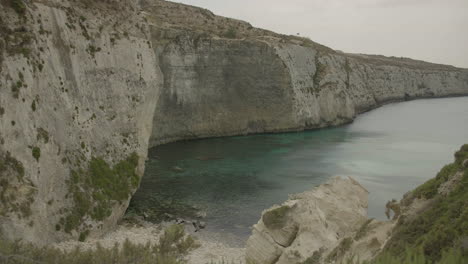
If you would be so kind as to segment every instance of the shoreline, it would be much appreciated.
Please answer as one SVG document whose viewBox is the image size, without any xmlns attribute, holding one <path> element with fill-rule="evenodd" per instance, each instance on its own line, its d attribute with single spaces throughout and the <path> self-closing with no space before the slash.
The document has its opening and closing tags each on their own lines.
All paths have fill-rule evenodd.
<svg viewBox="0 0 468 264">
<path fill-rule="evenodd" d="M 50 247 L 61 250 L 66 252 L 70 252 L 77 249 L 84 251 L 97 249 L 98 244 L 106 249 L 113 248 L 117 243 L 120 247 L 127 239 L 134 244 L 144 245 L 149 244 L 156 244 L 166 228 L 176 223 L 174 222 L 164 222 L 160 224 L 156 224 L 144 221 L 141 221 L 138 225 L 125 223 L 119 224 L 116 229 L 99 238 L 89 238 L 86 242 L 81 242 L 73 240 L 51 244 Z M 245 263 L 245 247 L 231 247 L 222 238 L 224 234 L 204 231 L 194 232 L 194 228 L 189 224 L 184 224 L 186 234 L 192 236 L 200 246 L 192 251 L 185 257 L 187 263 L 192 264 L 223 263 L 223 261 L 242 264 Z"/>
</svg>

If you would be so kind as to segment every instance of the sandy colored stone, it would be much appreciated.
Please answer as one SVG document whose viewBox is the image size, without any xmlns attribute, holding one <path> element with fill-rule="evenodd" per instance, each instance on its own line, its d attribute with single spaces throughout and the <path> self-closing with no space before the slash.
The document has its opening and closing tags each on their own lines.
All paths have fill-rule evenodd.
<svg viewBox="0 0 468 264">
<path fill-rule="evenodd" d="M 279 245 L 275 238 L 276 228 L 268 227 L 263 221 L 263 217 L 253 228 L 253 233 L 247 242 L 246 255 L 247 260 L 262 264 L 285 263 L 296 263 L 304 261 L 316 252 L 320 252 L 325 255 L 335 248 L 341 240 L 353 234 L 367 219 L 367 200 L 368 192 L 359 184 L 350 178 L 335 177 L 326 183 L 310 191 L 294 195 L 286 202 L 281 205 L 291 207 L 291 212 L 286 215 L 288 226 L 292 223 L 298 227 L 297 232 L 291 244 L 286 246 Z M 263 212 L 263 216 L 271 210 L 280 208 L 276 206 Z M 276 248 L 275 255 L 271 254 L 273 248 Z"/>
</svg>

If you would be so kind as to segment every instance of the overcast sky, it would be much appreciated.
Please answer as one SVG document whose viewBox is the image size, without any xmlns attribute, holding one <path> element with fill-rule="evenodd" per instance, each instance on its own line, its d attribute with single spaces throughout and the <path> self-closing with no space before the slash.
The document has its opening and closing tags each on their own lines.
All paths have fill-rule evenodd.
<svg viewBox="0 0 468 264">
<path fill-rule="evenodd" d="M 468 0 L 173 0 L 175 1 L 206 8 L 219 15 L 241 19 L 250 22 L 253 26 L 269 29 L 280 33 L 291 34 L 299 33 L 329 47 L 347 52 L 358 53 L 378 54 L 407 57 L 468 68 Z"/>
</svg>

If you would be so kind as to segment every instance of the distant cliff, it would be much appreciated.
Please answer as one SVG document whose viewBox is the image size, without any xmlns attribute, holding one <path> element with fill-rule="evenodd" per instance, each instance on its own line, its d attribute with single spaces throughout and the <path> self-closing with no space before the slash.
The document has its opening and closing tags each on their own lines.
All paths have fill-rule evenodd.
<svg viewBox="0 0 468 264">
<path fill-rule="evenodd" d="M 206 10 L 165 2 L 154 2 L 143 7 L 152 17 L 152 39 L 156 46 L 164 81 L 154 118 L 151 145 L 184 139 L 268 132 L 293 131 L 325 127 L 350 122 L 360 113 L 390 102 L 426 97 L 438 97 L 468 94 L 468 71 L 450 66 L 433 64 L 404 58 L 391 58 L 380 56 L 341 53 L 304 38 L 280 35 L 272 32 L 254 28 L 247 23 L 216 16 Z"/>
<path fill-rule="evenodd" d="M 142 176 L 148 148 L 162 143 L 185 139 L 255 133 L 304 130 L 351 122 L 357 114 L 388 102 L 418 98 L 463 95 L 468 94 L 468 70 L 407 59 L 341 53 L 304 38 L 282 35 L 256 28 L 245 22 L 217 16 L 204 9 L 157 0 L 118 1 L 1 0 L 0 5 L 0 165 L 0 231 L 10 238 L 45 243 L 72 238 L 84 240 L 89 236 L 98 236 L 110 230 L 121 217 Z"/>
</svg>

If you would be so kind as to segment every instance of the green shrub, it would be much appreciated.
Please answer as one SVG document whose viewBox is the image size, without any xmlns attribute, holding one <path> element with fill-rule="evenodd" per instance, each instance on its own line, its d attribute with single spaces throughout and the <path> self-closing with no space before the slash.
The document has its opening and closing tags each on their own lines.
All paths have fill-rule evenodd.
<svg viewBox="0 0 468 264">
<path fill-rule="evenodd" d="M 232 27 L 227 30 L 227 31 L 223 33 L 223 37 L 233 39 L 237 38 L 237 30 L 233 27 Z"/>
<path fill-rule="evenodd" d="M 426 198 L 431 198 L 432 200 L 428 207 L 414 218 L 408 219 L 401 217 L 390 240 L 385 247 L 384 254 L 389 254 L 396 257 L 402 257 L 406 249 L 414 250 L 420 248 L 429 262 L 434 262 L 438 261 L 443 257 L 442 252 L 452 249 L 456 245 L 458 241 L 468 237 L 468 168 L 462 168 L 461 161 L 467 157 L 467 152 L 468 148 L 466 144 L 455 156 L 455 162 L 444 167 L 435 179 L 431 180 L 419 187 L 414 191 L 414 195 Z M 463 173 L 460 181 L 454 185 L 452 191 L 447 195 L 438 194 L 437 188 L 457 173 Z"/>
<path fill-rule="evenodd" d="M 115 203 L 122 203 L 128 199 L 134 189 L 138 187 L 139 181 L 139 177 L 135 170 L 138 164 L 139 159 L 137 154 L 133 153 L 126 159 L 119 162 L 112 167 L 105 161 L 101 158 L 92 158 L 86 169 L 82 169 L 72 170 L 70 178 L 68 182 L 69 188 L 69 192 L 74 202 L 74 206 L 65 218 L 58 224 L 63 225 L 65 232 L 69 233 L 81 226 L 83 220 L 86 216 L 90 216 L 94 220 L 101 221 L 110 216 Z"/>
<path fill-rule="evenodd" d="M 36 102 L 34 99 L 31 105 L 31 108 L 34 113 L 36 110 Z"/>
<path fill-rule="evenodd" d="M 13 157 L 12 157 L 10 153 L 8 151 L 5 155 L 1 155 L 2 153 L 0 152 L 0 175 L 2 176 L 6 175 L 5 171 L 6 172 L 11 169 L 13 171 L 14 171 L 17 176 L 18 180 L 22 180 L 25 174 L 25 170 L 23 164 L 19 161 Z"/>
<path fill-rule="evenodd" d="M 320 82 L 326 74 L 327 70 L 327 66 L 319 61 L 318 56 L 319 55 L 317 55 L 315 63 L 316 67 L 316 71 L 313 76 L 313 78 L 314 88 L 319 89 L 320 83 Z"/>
<path fill-rule="evenodd" d="M 23 1 L 24 0 L 10 0 L 10 5 L 18 14 L 23 15 L 24 15 L 26 10 L 26 6 Z"/>
<path fill-rule="evenodd" d="M 195 208 L 186 201 L 182 199 L 168 197 L 166 195 L 159 193 L 152 193 L 147 195 L 144 199 L 140 199 L 136 203 L 132 198 L 126 213 L 126 217 L 131 218 L 132 215 L 136 215 L 144 217 L 146 221 L 157 223 L 164 221 L 171 221 L 177 218 L 190 219 L 196 219 L 198 216 L 199 209 Z"/>
<path fill-rule="evenodd" d="M 102 49 L 99 47 L 95 47 L 95 46 L 90 44 L 87 49 L 87 51 L 90 55 L 94 57 L 95 55 L 95 53 L 100 52 Z"/>
<path fill-rule="evenodd" d="M 421 249 L 406 248 L 403 255 L 399 257 L 392 255 L 387 253 L 380 256 L 373 261 L 369 262 L 365 262 L 365 264 L 463 264 L 468 263 L 468 256 L 462 254 L 459 250 L 451 249 L 442 253 L 441 259 L 435 262 L 427 258 Z"/>
<path fill-rule="evenodd" d="M 89 234 L 90 233 L 89 230 L 87 230 L 85 231 L 80 233 L 79 239 L 77 239 L 81 242 L 84 242 Z"/>
<path fill-rule="evenodd" d="M 461 165 L 464 160 L 468 159 L 468 144 L 466 144 L 462 146 L 460 150 L 455 153 L 455 162 L 459 165 Z"/>
<path fill-rule="evenodd" d="M 442 169 L 437 175 L 435 178 L 431 179 L 422 185 L 418 187 L 413 191 L 414 197 L 421 198 L 431 199 L 432 198 L 437 194 L 437 191 L 441 184 L 447 181 L 451 175 L 453 175 L 458 170 L 459 166 L 455 163 L 444 166 Z"/>
<path fill-rule="evenodd" d="M 353 243 L 353 239 L 352 239 L 348 237 L 348 238 L 343 239 L 337 247 L 331 252 L 329 254 L 326 259 L 327 262 L 332 262 L 336 260 L 339 257 L 345 254 L 351 247 Z"/>
<path fill-rule="evenodd" d="M 286 217 L 291 208 L 288 206 L 281 206 L 281 207 L 268 211 L 263 214 L 262 219 L 266 227 L 274 229 L 278 229 L 283 228 L 285 224 L 287 219 Z"/>
<path fill-rule="evenodd" d="M 41 128 L 37 128 L 37 139 L 38 141 L 42 140 L 44 143 L 48 143 L 49 141 L 49 134 L 45 129 Z"/>
<path fill-rule="evenodd" d="M 57 264 L 123 264 L 180 264 L 185 263 L 184 258 L 189 252 L 198 246 L 191 236 L 186 236 L 182 227 L 175 227 L 171 226 L 160 239 L 158 243 L 142 245 L 133 243 L 127 240 L 121 245 L 117 244 L 112 248 L 107 249 L 98 244 L 94 250 L 82 250 L 78 247 L 68 253 L 64 251 L 50 247 L 37 247 L 30 244 L 18 242 L 10 242 L 0 238 L 0 263 L 11 264 L 34 264 L 38 263 Z"/>
<path fill-rule="evenodd" d="M 317 250 L 319 251 L 315 251 L 311 257 L 308 258 L 303 262 L 299 264 L 319 264 L 323 254 L 322 250 Z"/>
<path fill-rule="evenodd" d="M 185 254 L 191 250 L 196 248 L 199 246 L 194 239 L 190 236 L 185 236 L 184 225 L 172 225 L 166 229 L 164 233 L 161 237 L 156 251 L 160 258 L 167 261 L 177 259 L 177 257 Z"/>
<path fill-rule="evenodd" d="M 15 158 L 8 152 L 4 153 L 0 149 L 0 202 L 0 217 L 16 214 L 17 218 L 28 218 L 32 213 L 30 206 L 34 201 L 34 197 L 36 193 L 35 186 L 30 182 L 24 180 L 25 170 L 23 164 Z M 18 185 L 23 186 L 24 188 L 31 187 L 27 192 L 18 193 Z"/>
<path fill-rule="evenodd" d="M 41 151 L 39 147 L 33 147 L 32 150 L 32 156 L 37 160 L 35 161 L 39 161 L 41 155 Z"/>
<path fill-rule="evenodd" d="M 19 97 L 20 89 L 22 88 L 23 84 L 19 79 L 18 81 L 12 84 L 11 86 L 11 90 L 13 94 L 13 97 L 16 99 L 20 98 Z"/>
<path fill-rule="evenodd" d="M 354 240 L 358 241 L 359 240 L 365 236 L 367 235 L 369 224 L 375 219 L 368 219 L 360 228 L 357 232 L 354 238 Z"/>
</svg>

